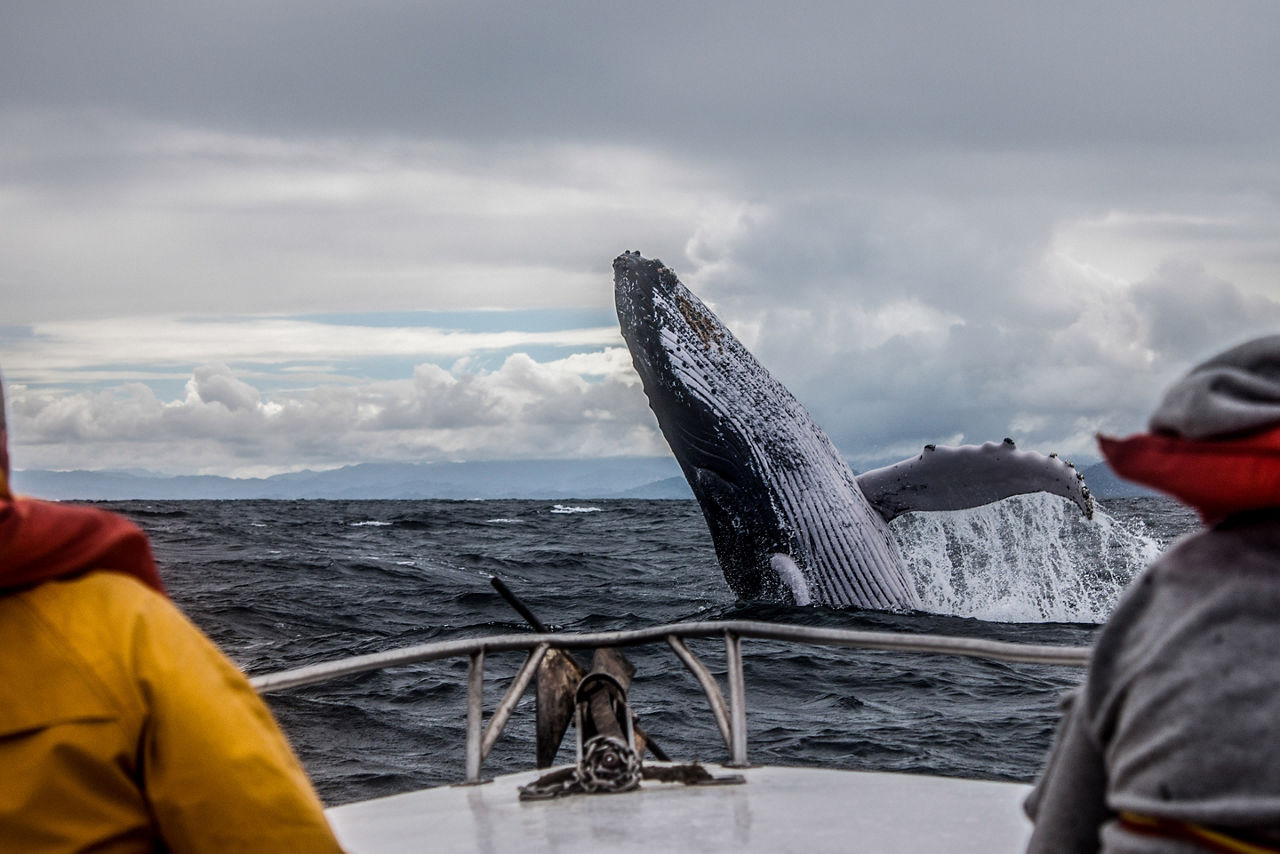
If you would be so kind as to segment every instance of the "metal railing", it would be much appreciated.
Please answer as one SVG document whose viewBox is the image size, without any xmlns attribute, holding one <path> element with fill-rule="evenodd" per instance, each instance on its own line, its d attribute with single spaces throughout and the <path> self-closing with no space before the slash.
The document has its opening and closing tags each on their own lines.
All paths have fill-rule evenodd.
<svg viewBox="0 0 1280 854">
<path fill-rule="evenodd" d="M 1038 645 L 949 636 L 821 628 L 740 620 L 716 622 L 688 622 L 613 632 L 512 634 L 431 643 L 323 663 L 254 677 L 250 682 L 258 692 L 272 692 L 319 683 L 343 676 L 396 666 L 463 656 L 469 656 L 467 707 L 466 783 L 481 782 L 480 770 L 549 648 L 573 649 L 636 645 L 665 641 L 703 689 L 734 766 L 747 766 L 745 687 L 741 641 L 746 638 L 809 643 L 825 646 L 963 656 L 994 660 L 1055 665 L 1087 666 L 1090 647 Z M 486 653 L 527 650 L 529 654 L 487 724 L 483 725 L 483 668 Z M 719 638 L 724 638 L 729 699 L 727 705 L 716 679 L 684 642 L 687 638 Z"/>
</svg>

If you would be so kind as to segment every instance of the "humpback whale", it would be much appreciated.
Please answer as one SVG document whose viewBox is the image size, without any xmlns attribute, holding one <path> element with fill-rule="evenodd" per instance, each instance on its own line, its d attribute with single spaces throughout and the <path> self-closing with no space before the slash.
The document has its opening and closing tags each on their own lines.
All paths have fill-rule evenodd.
<svg viewBox="0 0 1280 854">
<path fill-rule="evenodd" d="M 1093 503 L 1081 475 L 1060 458 L 1017 449 L 1012 441 L 950 448 L 927 444 L 918 456 L 857 476 L 803 406 L 754 357 L 725 326 L 662 262 L 628 251 L 614 260 L 615 300 L 621 330 L 659 426 L 701 506 L 725 580 L 739 598 L 888 610 L 918 609 L 919 601 L 887 522 L 912 510 L 952 510 L 978 506 L 1017 494 L 1046 491 L 1071 499 L 1090 517 Z"/>
</svg>

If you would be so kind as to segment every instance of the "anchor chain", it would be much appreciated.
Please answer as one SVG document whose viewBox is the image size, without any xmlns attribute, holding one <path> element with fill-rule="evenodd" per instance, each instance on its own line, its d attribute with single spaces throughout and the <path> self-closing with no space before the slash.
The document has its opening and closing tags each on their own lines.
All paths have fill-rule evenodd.
<svg viewBox="0 0 1280 854">
<path fill-rule="evenodd" d="M 527 785 L 520 788 L 520 800 L 548 799 L 573 794 L 596 794 L 628 792 L 637 788 L 642 778 L 641 763 L 634 749 L 621 740 L 611 736 L 598 735 L 589 739 L 583 746 L 583 760 L 578 766 L 550 773 Z"/>
</svg>

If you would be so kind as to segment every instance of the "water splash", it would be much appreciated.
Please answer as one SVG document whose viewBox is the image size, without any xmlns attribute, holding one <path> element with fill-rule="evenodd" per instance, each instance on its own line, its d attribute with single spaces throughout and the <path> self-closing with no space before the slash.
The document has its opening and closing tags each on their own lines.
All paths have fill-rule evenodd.
<svg viewBox="0 0 1280 854">
<path fill-rule="evenodd" d="M 904 514 L 891 525 L 926 611 L 1003 622 L 1104 622 L 1129 581 L 1159 554 L 1161 546 L 1138 519 L 1123 522 L 1098 508 L 1092 521 L 1081 518 L 1074 505 L 1053 496 L 1039 494 L 1016 497 L 974 509 L 953 512 Z"/>
<path fill-rule="evenodd" d="M 571 506 L 560 504 L 555 504 L 549 512 L 553 514 L 568 514 L 591 513 L 602 512 L 602 508 L 591 506 Z"/>
</svg>

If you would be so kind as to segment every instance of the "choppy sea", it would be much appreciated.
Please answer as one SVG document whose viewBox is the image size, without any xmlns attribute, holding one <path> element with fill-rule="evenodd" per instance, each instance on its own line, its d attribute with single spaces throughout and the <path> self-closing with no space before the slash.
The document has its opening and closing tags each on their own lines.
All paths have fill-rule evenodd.
<svg viewBox="0 0 1280 854">
<path fill-rule="evenodd" d="M 487 583 L 493 574 L 501 577 L 555 630 L 613 630 L 685 620 L 755 619 L 806 625 L 938 633 L 1050 644 L 1089 644 L 1127 582 L 1174 539 L 1196 528 L 1196 518 L 1174 502 L 1152 498 L 1108 501 L 1086 522 L 1064 500 L 1036 495 L 959 513 L 907 515 L 892 525 L 928 612 L 902 614 L 737 601 L 723 580 L 697 503 L 690 501 L 138 501 L 101 504 L 134 519 L 148 531 L 172 597 L 250 675 L 432 641 L 530 630 Z M 1057 696 L 1082 678 L 1080 669 L 893 653 L 795 646 L 744 640 L 750 758 L 753 762 L 912 772 L 1026 782 L 1035 776 L 1057 720 Z M 463 777 L 466 659 L 351 676 L 267 698 L 326 802 L 331 805 L 457 781 Z M 638 671 L 630 698 L 646 729 L 675 760 L 720 760 L 726 753 L 697 683 L 663 645 L 627 650 Z M 533 698 L 530 690 L 485 764 L 486 775 L 533 766 Z M 485 711 L 491 711 L 524 658 L 516 653 L 487 657 Z M 693 641 L 690 645 L 715 673 L 723 673 L 723 643 Z M 559 757 L 572 762 L 572 730 Z"/>
</svg>

